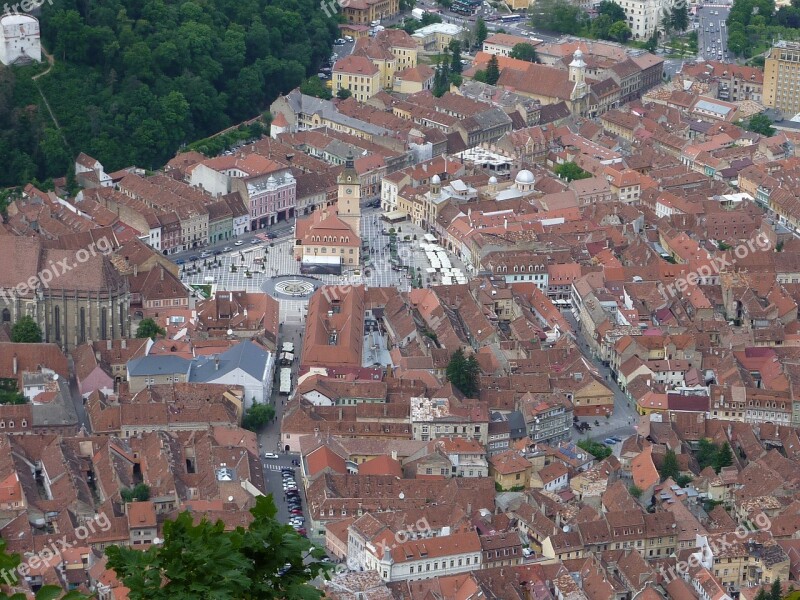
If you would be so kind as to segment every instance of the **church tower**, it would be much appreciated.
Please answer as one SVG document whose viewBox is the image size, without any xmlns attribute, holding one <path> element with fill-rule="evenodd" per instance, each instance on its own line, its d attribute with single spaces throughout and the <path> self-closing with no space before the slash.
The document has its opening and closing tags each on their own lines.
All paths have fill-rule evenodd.
<svg viewBox="0 0 800 600">
<path fill-rule="evenodd" d="M 576 49 L 572 61 L 569 66 L 569 80 L 575 83 L 570 97 L 572 112 L 575 115 L 582 115 L 585 110 L 586 98 L 588 91 L 585 79 L 586 64 L 583 59 L 583 54 L 580 49 Z"/>
<path fill-rule="evenodd" d="M 351 152 L 346 159 L 345 168 L 339 176 L 337 181 L 338 187 L 338 192 L 337 209 L 339 218 L 344 222 L 349 225 L 356 235 L 360 237 L 360 222 L 361 218 L 360 203 L 360 180 L 354 166 L 354 159 Z"/>
</svg>

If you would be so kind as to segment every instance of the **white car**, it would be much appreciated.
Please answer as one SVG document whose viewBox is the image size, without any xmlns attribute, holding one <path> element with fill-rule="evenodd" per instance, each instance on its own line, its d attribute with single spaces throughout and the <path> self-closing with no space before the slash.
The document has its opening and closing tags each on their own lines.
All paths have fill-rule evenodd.
<svg viewBox="0 0 800 600">
<path fill-rule="evenodd" d="M 279 455 L 275 453 L 265 453 L 264 456 L 265 459 L 276 460 L 274 459 L 279 459 Z"/>
<path fill-rule="evenodd" d="M 241 240 L 237 240 L 234 244 L 234 246 L 238 247 L 243 245 L 245 243 Z"/>
</svg>

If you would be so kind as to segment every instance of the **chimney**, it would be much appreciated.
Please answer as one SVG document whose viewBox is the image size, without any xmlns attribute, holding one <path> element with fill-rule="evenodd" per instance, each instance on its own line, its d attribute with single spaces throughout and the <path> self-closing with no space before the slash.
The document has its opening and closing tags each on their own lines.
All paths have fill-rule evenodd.
<svg viewBox="0 0 800 600">
<path fill-rule="evenodd" d="M 13 375 L 17 375 L 18 373 L 18 357 L 16 353 L 13 355 L 12 364 L 12 371 Z"/>
<path fill-rule="evenodd" d="M 112 350 L 112 340 L 107 340 L 107 350 L 110 351 Z"/>
<path fill-rule="evenodd" d="M 99 363 L 101 360 L 101 353 L 98 351 L 96 351 L 95 354 L 96 359 Z"/>
<path fill-rule="evenodd" d="M 127 348 L 127 340 L 124 338 L 122 338 L 121 341 L 121 349 L 123 349 L 123 350 Z"/>
<path fill-rule="evenodd" d="M 215 370 L 218 370 L 219 368 L 219 357 L 217 356 L 215 356 L 214 360 L 215 366 Z"/>
<path fill-rule="evenodd" d="M 136 264 L 134 264 L 133 269 L 133 275 L 135 278 L 138 274 L 138 265 Z"/>
<path fill-rule="evenodd" d="M 160 280 L 163 281 L 164 279 L 164 269 L 165 268 L 161 267 L 160 274 Z"/>
<path fill-rule="evenodd" d="M 472 514 L 472 504 L 471 502 L 467 504 L 467 516 L 471 516 Z"/>
<path fill-rule="evenodd" d="M 343 417 L 343 410 L 344 409 L 340 408 L 339 413 L 339 421 L 342 421 Z"/>
<path fill-rule="evenodd" d="M 393 460 L 397 460 L 398 458 L 398 454 L 396 450 L 392 450 L 391 453 L 391 457 Z"/>
</svg>

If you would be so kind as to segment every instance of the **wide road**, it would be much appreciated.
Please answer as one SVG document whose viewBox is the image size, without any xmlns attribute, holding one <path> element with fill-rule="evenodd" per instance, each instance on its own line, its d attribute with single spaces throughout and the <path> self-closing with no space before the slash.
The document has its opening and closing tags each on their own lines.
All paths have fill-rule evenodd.
<svg viewBox="0 0 800 600">
<path fill-rule="evenodd" d="M 730 58 L 728 52 L 726 21 L 730 12 L 728 8 L 705 6 L 698 9 L 697 16 L 699 22 L 698 31 L 698 52 L 705 60 L 726 60 Z"/>
</svg>

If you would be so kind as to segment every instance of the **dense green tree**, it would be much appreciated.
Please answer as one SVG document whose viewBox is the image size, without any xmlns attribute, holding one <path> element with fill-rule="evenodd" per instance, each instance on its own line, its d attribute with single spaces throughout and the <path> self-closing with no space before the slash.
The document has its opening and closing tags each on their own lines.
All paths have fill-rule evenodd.
<svg viewBox="0 0 800 600">
<path fill-rule="evenodd" d="M 672 449 L 668 449 L 665 454 L 660 471 L 662 481 L 670 478 L 676 481 L 680 474 L 680 470 L 676 454 Z"/>
<path fill-rule="evenodd" d="M 632 33 L 629 27 L 625 21 L 617 21 L 610 28 L 608 34 L 610 38 L 620 43 L 624 43 L 630 39 Z"/>
<path fill-rule="evenodd" d="M 500 75 L 499 63 L 496 55 L 492 55 L 487 64 L 486 73 L 486 83 L 491 85 L 495 85 L 499 79 Z"/>
<path fill-rule="evenodd" d="M 718 473 L 720 472 L 721 468 L 729 466 L 733 464 L 733 456 L 731 448 L 727 440 L 719 449 L 714 458 L 713 464 L 714 470 Z"/>
<path fill-rule="evenodd" d="M 593 456 L 596 460 L 603 460 L 612 454 L 612 449 L 607 445 L 588 439 L 578 441 L 577 446 L 581 448 Z"/>
<path fill-rule="evenodd" d="M 510 54 L 508 55 L 512 58 L 529 62 L 536 63 L 540 62 L 535 47 L 531 44 L 522 42 L 514 45 Z"/>
<path fill-rule="evenodd" d="M 345 88 L 340 88 L 336 95 L 339 100 L 345 100 L 351 97 L 352 93 L 349 89 Z"/>
<path fill-rule="evenodd" d="M 327 17 L 315 0 L 292 0 L 279 6 L 271 0 L 220 1 L 212 4 L 199 4 L 194 0 L 137 0 L 132 3 L 121 0 L 98 0 L 90 5 L 72 0 L 52 0 L 40 16 L 43 46 L 52 52 L 56 61 L 51 71 L 34 83 L 32 77 L 48 68 L 46 63 L 0 71 L 0 186 L 16 185 L 66 175 L 73 156 L 82 150 L 100 160 L 108 172 L 135 164 L 142 167 L 160 167 L 182 144 L 201 139 L 264 110 L 273 100 L 315 74 L 323 60 L 329 56 L 332 40 L 338 35 L 337 16 Z M 38 89 L 46 96 L 61 129 L 54 123 Z"/>
<path fill-rule="evenodd" d="M 643 492 L 644 491 L 634 484 L 630 486 L 628 490 L 632 497 L 638 499 L 642 496 Z"/>
<path fill-rule="evenodd" d="M 42 332 L 39 326 L 31 316 L 25 315 L 18 320 L 12 327 L 11 332 L 11 341 L 15 343 L 38 343 L 42 342 Z"/>
<path fill-rule="evenodd" d="M 747 130 L 769 137 L 775 135 L 776 131 L 772 126 L 772 121 L 763 112 L 750 117 L 745 126 Z"/>
<path fill-rule="evenodd" d="M 477 47 L 482 48 L 483 42 L 487 39 L 488 35 L 488 29 L 484 20 L 479 16 L 476 21 L 475 30 L 475 42 Z"/>
<path fill-rule="evenodd" d="M 139 324 L 136 333 L 136 338 L 150 338 L 154 340 L 159 335 L 165 335 L 166 331 L 156 323 L 156 321 L 151 318 L 145 318 Z"/>
<path fill-rule="evenodd" d="M 461 63 L 462 58 L 461 51 L 461 42 L 456 39 L 452 39 L 449 45 L 449 49 L 451 53 L 450 68 L 450 74 L 459 74 L 463 71 L 463 66 Z"/>
<path fill-rule="evenodd" d="M 703 437 L 699 442 L 698 450 L 696 456 L 701 470 L 713 465 L 715 457 L 718 451 L 717 446 L 708 439 Z"/>
<path fill-rule="evenodd" d="M 474 354 L 466 356 L 463 349 L 459 348 L 452 355 L 447 367 L 446 372 L 447 379 L 463 394 L 469 398 L 476 398 L 479 390 L 478 385 L 480 373 L 480 368 Z"/>
<path fill-rule="evenodd" d="M 620 21 L 627 21 L 627 17 L 623 8 L 618 4 L 610 0 L 602 0 L 597 9 L 599 15 L 606 15 L 610 18 L 612 23 Z"/>
<path fill-rule="evenodd" d="M 300 91 L 304 94 L 327 100 L 332 99 L 332 94 L 323 81 L 317 75 L 309 78 L 300 85 Z"/>
<path fill-rule="evenodd" d="M 587 13 L 578 6 L 566 0 L 538 0 L 529 11 L 532 26 L 546 30 L 562 33 L 576 35 L 589 25 L 589 18 Z"/>
<path fill-rule="evenodd" d="M 425 26 L 442 22 L 441 16 L 435 13 L 430 12 L 426 12 L 422 17 L 420 21 L 421 26 Z"/>
<path fill-rule="evenodd" d="M 762 587 L 758 592 L 755 597 L 755 600 L 771 600 L 769 594 L 766 589 Z"/>
<path fill-rule="evenodd" d="M 479 82 L 483 83 L 487 83 L 487 78 L 486 80 L 487 75 L 485 70 L 477 70 L 473 75 L 473 80 Z"/>
<path fill-rule="evenodd" d="M 781 581 L 779 577 L 776 577 L 771 584 L 769 596 L 769 600 L 782 600 L 783 597 Z"/>
<path fill-rule="evenodd" d="M 685 31 L 689 26 L 689 17 L 688 6 L 686 2 L 676 2 L 670 12 L 670 21 L 673 29 L 679 32 Z"/>
<path fill-rule="evenodd" d="M 248 528 L 240 527 L 233 531 L 226 531 L 223 522 L 211 523 L 205 519 L 194 525 L 192 513 L 183 512 L 175 520 L 164 523 L 164 543 L 151 546 L 145 551 L 123 546 L 113 546 L 106 549 L 108 563 L 128 589 L 131 600 L 194 600 L 200 598 L 213 598 L 221 600 L 316 600 L 323 596 L 309 582 L 325 570 L 325 564 L 320 561 L 325 551 L 312 547 L 309 541 L 295 533 L 289 525 L 279 523 L 275 518 L 277 510 L 271 496 L 257 497 L 255 507 L 250 511 L 254 518 Z"/>
<path fill-rule="evenodd" d="M 131 489 L 126 488 L 121 490 L 121 497 L 126 502 L 142 501 L 143 502 L 149 500 L 150 496 L 150 490 L 149 486 L 143 483 L 139 483 Z"/>
<path fill-rule="evenodd" d="M 555 173 L 568 181 L 583 179 L 591 177 L 591 174 L 583 170 L 575 162 L 567 162 L 558 165 L 553 169 Z"/>
<path fill-rule="evenodd" d="M 272 404 L 262 403 L 254 403 L 246 412 L 242 419 L 242 427 L 251 431 L 256 432 L 262 428 L 275 417 L 275 409 Z"/>
<path fill-rule="evenodd" d="M 610 39 L 609 34 L 611 27 L 614 23 L 609 15 L 601 14 L 591 22 L 591 32 L 593 36 L 602 39 Z"/>
</svg>

